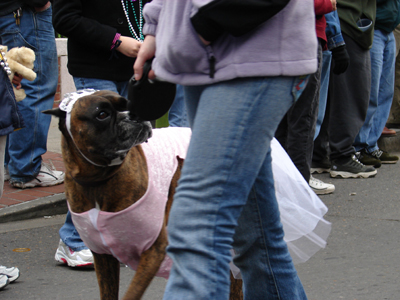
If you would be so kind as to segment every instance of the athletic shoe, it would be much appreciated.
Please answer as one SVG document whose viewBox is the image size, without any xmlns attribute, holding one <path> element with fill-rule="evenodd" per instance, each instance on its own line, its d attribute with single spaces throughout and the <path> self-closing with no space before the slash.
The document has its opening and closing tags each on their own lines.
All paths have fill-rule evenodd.
<svg viewBox="0 0 400 300">
<path fill-rule="evenodd" d="M 51 168 L 50 166 L 42 162 L 40 171 L 39 172 L 35 179 L 25 183 L 21 182 L 18 182 L 11 180 L 11 185 L 14 187 L 23 189 L 37 187 L 37 186 L 44 187 L 57 185 L 63 183 L 64 179 L 64 173 L 61 171 L 56 171 L 53 165 Z"/>
<path fill-rule="evenodd" d="M 361 163 L 367 166 L 372 166 L 375 168 L 379 168 L 381 165 L 381 161 L 375 157 L 370 154 L 366 149 L 362 149 L 361 151 L 357 152 L 356 151 L 356 156 Z"/>
<path fill-rule="evenodd" d="M 19 278 L 20 274 L 19 269 L 15 267 L 12 267 L 8 268 L 0 265 L 0 275 L 6 275 L 8 278 L 10 283 L 13 282 Z"/>
<path fill-rule="evenodd" d="M 309 182 L 309 184 L 311 188 L 317 195 L 328 194 L 333 193 L 335 189 L 335 186 L 332 184 L 325 183 L 322 181 L 311 176 Z"/>
<path fill-rule="evenodd" d="M 55 255 L 55 260 L 61 263 L 67 264 L 68 266 L 72 267 L 76 267 L 93 266 L 94 262 L 92 253 L 89 249 L 85 249 L 80 251 L 74 251 L 70 248 L 60 239 L 59 245 Z"/>
<path fill-rule="evenodd" d="M 335 177 L 339 176 L 343 178 L 367 178 L 376 175 L 377 172 L 375 168 L 371 166 L 366 166 L 360 162 L 354 154 L 348 158 L 335 160 L 334 159 L 330 173 L 331 177 Z"/>
<path fill-rule="evenodd" d="M 370 154 L 370 155 L 375 158 L 380 160 L 382 164 L 396 164 L 399 159 L 399 157 L 394 155 L 391 155 L 387 152 L 379 149 L 374 151 Z"/>
<path fill-rule="evenodd" d="M 5 275 L 0 275 L 0 290 L 7 286 L 9 284 L 9 280 L 7 276 Z"/>
<path fill-rule="evenodd" d="M 4 167 L 4 181 L 6 181 L 10 180 L 10 175 L 7 167 Z"/>
<path fill-rule="evenodd" d="M 312 174 L 315 173 L 327 173 L 330 171 L 331 165 L 330 161 L 326 157 L 326 159 L 319 161 L 312 161 L 311 170 L 310 170 Z"/>
</svg>

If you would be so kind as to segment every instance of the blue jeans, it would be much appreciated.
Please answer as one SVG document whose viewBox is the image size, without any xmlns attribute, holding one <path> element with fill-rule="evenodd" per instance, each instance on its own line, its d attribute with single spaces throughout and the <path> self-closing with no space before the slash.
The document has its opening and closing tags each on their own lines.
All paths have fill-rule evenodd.
<svg viewBox="0 0 400 300">
<path fill-rule="evenodd" d="M 47 142 L 48 132 L 51 120 L 51 116 L 42 113 L 43 110 L 52 109 L 58 81 L 58 62 L 54 30 L 52 24 L 52 9 L 51 7 L 44 11 L 37 13 L 28 8 L 23 9 L 20 25 L 17 26 L 13 13 L 0 17 L 0 44 L 7 45 L 9 49 L 24 46 L 34 50 L 36 57 L 34 67 L 37 77 L 34 81 L 22 80 L 22 86 L 26 93 L 26 99 L 17 103 L 25 123 L 25 128 L 17 131 L 10 135 L 8 139 L 8 144 L 5 161 L 13 181 L 22 182 L 27 182 L 32 180 L 39 173 L 41 166 L 42 156 L 47 150 Z"/>
<path fill-rule="evenodd" d="M 128 97 L 128 85 L 129 81 L 121 81 L 123 82 L 111 81 L 102 79 L 90 78 L 77 77 L 73 77 L 74 83 L 77 90 L 86 89 L 105 90 L 109 90 L 117 93 L 122 96 L 126 98 Z"/>
<path fill-rule="evenodd" d="M 236 252 L 235 262 L 241 270 L 244 283 L 245 299 L 307 299 L 283 238 L 284 234 L 280 220 L 271 167 L 270 142 L 281 119 L 301 93 L 304 87 L 304 81 L 297 77 L 278 77 L 274 78 L 242 78 L 210 85 L 184 87 L 185 98 L 189 122 L 192 129 L 192 137 L 172 208 L 168 226 L 169 238 L 168 254 L 174 261 L 163 299 L 172 300 L 229 299 L 229 263 L 232 257 L 230 251 L 233 245 Z"/>
<path fill-rule="evenodd" d="M 388 119 L 390 111 L 394 93 L 395 64 L 396 56 L 396 43 L 393 32 L 387 33 L 375 28 L 372 48 L 370 49 L 371 63 L 371 88 L 370 99 L 366 119 L 357 136 L 354 143 L 356 151 L 366 148 L 369 153 L 379 149 L 377 142 Z"/>
<path fill-rule="evenodd" d="M 178 84 L 176 86 L 176 95 L 173 103 L 169 111 L 168 116 L 169 126 L 174 127 L 189 127 L 189 125 L 187 120 L 186 105 L 185 107 L 184 97 L 183 86 Z"/>
<path fill-rule="evenodd" d="M 314 141 L 316 139 L 320 131 L 323 120 L 324 120 L 327 103 L 328 92 L 330 72 L 332 53 L 328 50 L 322 52 L 322 59 L 321 82 L 320 87 L 319 104 L 319 108 L 314 137 Z"/>
<path fill-rule="evenodd" d="M 74 83 L 77 90 L 86 89 L 105 90 L 109 90 L 117 93 L 126 98 L 127 98 L 128 94 L 128 85 L 129 81 L 118 82 L 114 81 L 110 81 L 101 79 L 91 78 L 73 77 Z M 72 221 L 70 212 L 68 211 L 65 222 L 59 231 L 60 238 L 70 248 L 75 251 L 79 251 L 84 249 L 88 249 L 81 239 L 79 234 L 74 225 Z"/>
</svg>

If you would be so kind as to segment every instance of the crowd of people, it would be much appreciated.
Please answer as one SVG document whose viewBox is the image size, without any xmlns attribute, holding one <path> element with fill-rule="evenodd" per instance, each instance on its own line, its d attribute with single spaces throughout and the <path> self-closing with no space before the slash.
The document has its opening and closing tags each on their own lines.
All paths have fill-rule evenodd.
<svg viewBox="0 0 400 300">
<path fill-rule="evenodd" d="M 0 44 L 11 48 L 25 46 L 35 50 L 35 82 L 15 77 L 14 84 L 25 89 L 27 98 L 17 103 L 13 97 L 11 81 L 0 87 L 0 109 L 10 113 L 0 115 L 0 171 L 1 191 L 5 180 L 17 189 L 56 185 L 63 182 L 65 175 L 42 162 L 51 117 L 40 112 L 53 106 L 58 76 L 55 30 L 68 38 L 68 70 L 73 77 L 76 89 L 109 89 L 127 98 L 128 81 L 135 74 L 136 80 L 140 79 L 144 62 L 155 57 L 150 75 L 177 84 L 177 95 L 170 112 L 170 126 L 191 126 L 192 138 L 170 216 L 168 254 L 174 262 L 163 299 L 228 299 L 230 250 L 232 244 L 235 251 L 234 263 L 240 268 L 244 284 L 245 299 L 268 299 L 278 294 L 284 299 L 307 299 L 284 240 L 271 169 L 271 140 L 276 136 L 306 181 L 317 194 L 334 193 L 335 185 L 313 178 L 312 173 L 330 172 L 331 177 L 354 178 L 374 177 L 382 163 L 397 163 L 399 158 L 379 148 L 378 141 L 381 135 L 395 135 L 386 126 L 388 119 L 397 120 L 400 116 L 390 114 L 393 100 L 400 97 L 395 89 L 395 78 L 400 39 L 394 35 L 400 22 L 400 0 L 322 0 L 242 1 L 204 1 L 200 3 L 187 0 L 166 1 L 158 0 L 108 1 L 99 6 L 96 0 L 7 0 L 0 3 Z M 73 267 L 93 265 L 93 258 L 90 251 L 81 240 L 68 212 L 65 223 L 60 230 L 60 240 L 54 259 Z M 19 268 L 0 266 L 0 289 L 19 277 Z M 2 82 L 9 80 L 2 69 Z M 393 111 L 399 106 L 395 100 Z"/>
</svg>

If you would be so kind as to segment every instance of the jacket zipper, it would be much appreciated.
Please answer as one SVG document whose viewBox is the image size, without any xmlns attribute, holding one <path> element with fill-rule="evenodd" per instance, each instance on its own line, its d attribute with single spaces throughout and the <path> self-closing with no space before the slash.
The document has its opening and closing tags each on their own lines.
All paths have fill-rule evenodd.
<svg viewBox="0 0 400 300">
<path fill-rule="evenodd" d="M 209 67 L 209 76 L 210 78 L 214 78 L 215 70 L 215 57 L 213 53 L 212 49 L 210 45 L 206 46 L 206 48 L 208 57 Z"/>
</svg>

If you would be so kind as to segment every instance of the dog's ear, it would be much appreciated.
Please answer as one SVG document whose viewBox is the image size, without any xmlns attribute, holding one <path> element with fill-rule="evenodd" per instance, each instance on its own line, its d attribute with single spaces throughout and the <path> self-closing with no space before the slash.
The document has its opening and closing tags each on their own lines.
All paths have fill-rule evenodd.
<svg viewBox="0 0 400 300">
<path fill-rule="evenodd" d="M 48 110 L 42 111 L 42 113 L 47 114 L 49 114 L 55 116 L 59 118 L 65 118 L 66 116 L 66 112 L 61 110 L 62 109 L 56 108 L 52 108 L 54 109 L 50 109 Z"/>
</svg>

